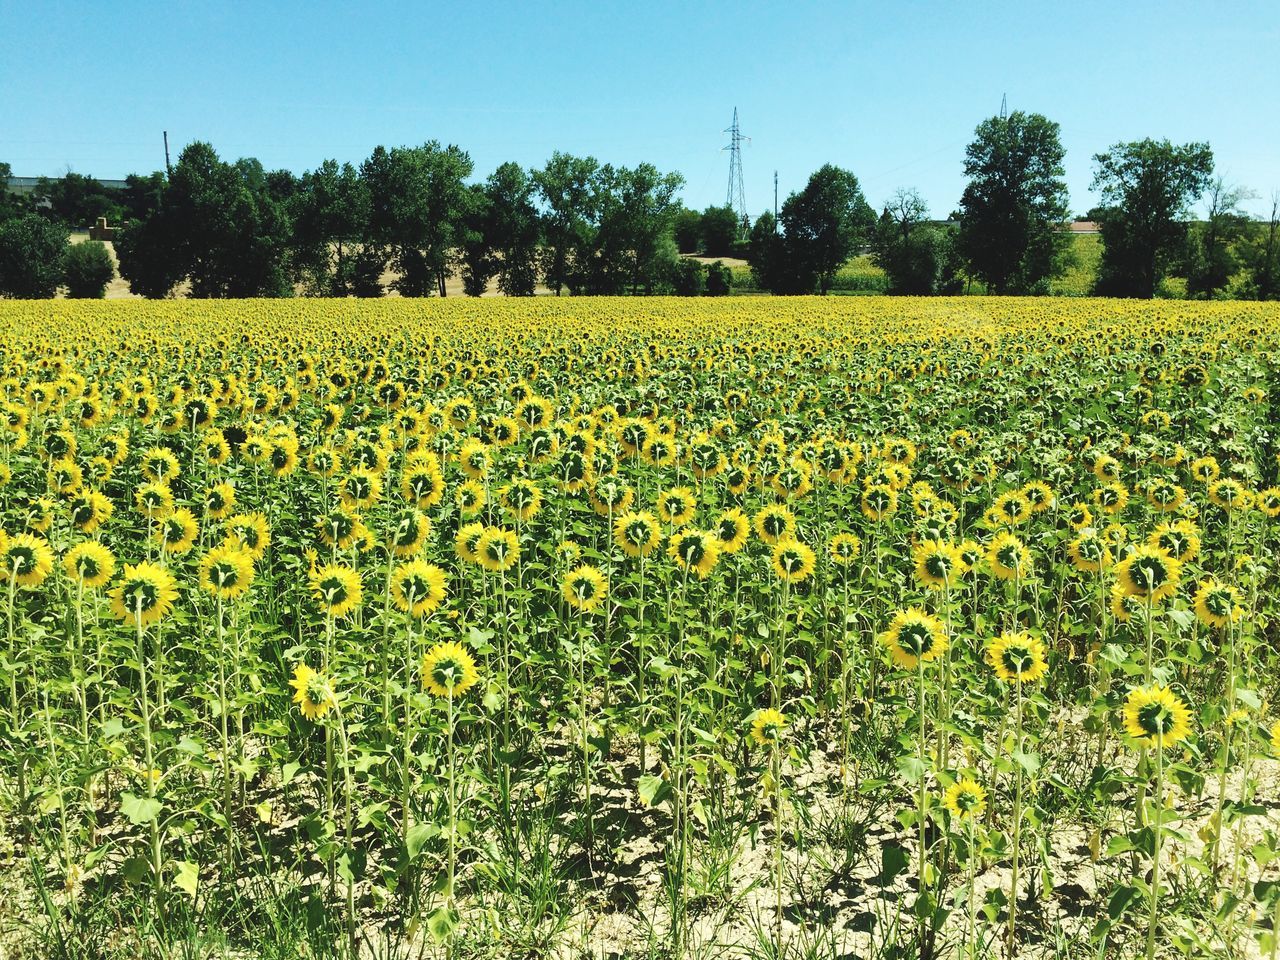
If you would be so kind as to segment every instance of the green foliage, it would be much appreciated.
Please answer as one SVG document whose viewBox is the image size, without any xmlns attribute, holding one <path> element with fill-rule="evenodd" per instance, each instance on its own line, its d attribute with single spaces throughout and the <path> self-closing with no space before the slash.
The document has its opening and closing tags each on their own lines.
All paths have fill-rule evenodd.
<svg viewBox="0 0 1280 960">
<path fill-rule="evenodd" d="M 698 252 L 702 243 L 702 214 L 695 210 L 681 208 L 677 213 L 673 222 L 673 235 L 679 254 L 694 254 Z"/>
<path fill-rule="evenodd" d="M 38 203 L 47 204 L 47 210 L 53 218 L 71 227 L 86 227 L 92 224 L 101 216 L 112 222 L 120 221 L 124 211 L 118 191 L 108 190 L 97 179 L 69 171 L 65 176 L 56 179 L 40 178 L 34 195 Z"/>
<path fill-rule="evenodd" d="M 969 180 L 961 200 L 962 216 L 958 244 L 969 271 L 997 294 L 1045 292 L 1047 281 L 1063 272 L 1062 253 L 1067 240 L 1059 229 L 1069 210 L 1063 163 L 1065 152 L 1059 137 L 1059 125 L 1038 114 L 1015 111 L 1007 117 L 992 117 L 980 123 L 967 149 L 964 170 Z"/>
<path fill-rule="evenodd" d="M 731 292 L 734 282 L 734 276 L 732 270 L 721 261 L 717 261 L 707 266 L 706 293 L 710 296 L 724 296 Z"/>
<path fill-rule="evenodd" d="M 735 244 L 738 238 L 740 227 L 737 216 L 731 207 L 710 206 L 701 215 L 701 246 L 704 254 L 709 257 L 725 257 L 733 255 Z"/>
<path fill-rule="evenodd" d="M 1104 246 L 1096 292 L 1107 295 L 1151 298 L 1185 246 L 1187 210 L 1209 185 L 1213 169 L 1213 154 L 1207 143 L 1191 143 L 1177 147 L 1166 140 L 1146 140 L 1115 144 L 1110 150 L 1094 156 L 1095 168 L 1092 188 L 1102 199 L 1100 227 Z"/>
<path fill-rule="evenodd" d="M 63 277 L 63 261 L 70 238 L 66 229 L 35 214 L 25 214 L 0 223 L 0 296 L 22 299 L 52 299 Z"/>
<path fill-rule="evenodd" d="M 90 240 L 69 246 L 64 257 L 64 280 L 67 290 L 67 296 L 71 298 L 102 299 L 105 295 L 106 287 L 115 276 L 115 269 L 105 243 Z"/>
<path fill-rule="evenodd" d="M 672 284 L 674 293 L 678 296 L 701 296 L 706 289 L 707 271 L 703 264 L 693 258 L 682 258 L 674 269 Z"/>
<path fill-rule="evenodd" d="M 875 221 L 874 213 L 864 197 L 856 177 L 849 171 L 827 164 L 813 174 L 803 190 L 788 197 L 781 210 L 779 220 L 783 232 L 780 282 L 775 292 L 798 293 L 817 291 L 824 294 L 830 290 L 836 272 L 867 240 Z"/>
</svg>

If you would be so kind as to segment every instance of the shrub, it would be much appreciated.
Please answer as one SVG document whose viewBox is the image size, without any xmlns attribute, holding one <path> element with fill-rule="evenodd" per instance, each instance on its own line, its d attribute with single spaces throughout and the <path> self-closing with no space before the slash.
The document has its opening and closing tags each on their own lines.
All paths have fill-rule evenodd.
<svg viewBox="0 0 1280 960">
<path fill-rule="evenodd" d="M 62 278 L 63 260 L 69 240 L 68 231 L 35 214 L 28 214 L 9 220 L 0 226 L 0 295 L 20 299 L 52 299 Z"/>
<path fill-rule="evenodd" d="M 115 276 L 115 269 L 109 253 L 104 243 L 92 240 L 71 246 L 66 252 L 64 259 L 64 279 L 68 297 L 80 299 L 101 299 L 105 297 L 106 287 Z"/>
<path fill-rule="evenodd" d="M 722 261 L 717 261 L 707 267 L 706 286 L 706 293 L 710 296 L 720 296 L 727 295 L 732 288 L 733 282 L 732 271 Z"/>
</svg>

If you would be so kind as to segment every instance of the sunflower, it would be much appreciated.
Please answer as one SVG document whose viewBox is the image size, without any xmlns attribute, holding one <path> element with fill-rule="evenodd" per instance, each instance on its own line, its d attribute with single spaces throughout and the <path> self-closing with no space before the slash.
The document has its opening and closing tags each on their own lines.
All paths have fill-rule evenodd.
<svg viewBox="0 0 1280 960">
<path fill-rule="evenodd" d="M 447 574 L 439 567 L 419 559 L 415 559 L 395 568 L 391 581 L 391 596 L 396 608 L 415 617 L 425 616 L 435 611 L 445 600 Z"/>
<path fill-rule="evenodd" d="M 432 454 L 423 454 L 415 457 L 405 465 L 401 480 L 401 492 L 404 499 L 423 511 L 441 502 L 445 491 L 445 483 L 438 460 Z M 479 490 L 484 490 L 478 483 Z"/>
<path fill-rule="evenodd" d="M 1042 641 L 1024 632 L 1003 633 L 988 644 L 986 650 L 988 662 L 1001 680 L 1011 683 L 1017 681 L 1028 683 L 1039 681 L 1047 671 L 1046 651 Z"/>
<path fill-rule="evenodd" d="M 312 572 L 309 578 L 310 589 L 317 603 L 325 613 L 335 619 L 342 618 L 360 606 L 362 598 L 362 583 L 358 572 L 350 567 L 342 564 L 330 563 Z"/>
<path fill-rule="evenodd" d="M 205 553 L 198 565 L 199 586 L 208 594 L 226 599 L 235 599 L 243 595 L 249 588 L 254 578 L 253 556 L 243 545 L 224 542 Z"/>
<path fill-rule="evenodd" d="M 796 520 L 792 511 L 784 505 L 773 504 L 765 507 L 756 513 L 753 522 L 757 534 L 766 544 L 773 545 L 794 539 L 796 531 Z"/>
<path fill-rule="evenodd" d="M 776 543 L 772 551 L 771 564 L 776 576 L 780 579 L 790 583 L 801 582 L 813 574 L 816 566 L 815 552 L 805 544 L 797 540 L 787 540 Z"/>
<path fill-rule="evenodd" d="M 1280 487 L 1270 487 L 1256 493 L 1254 497 L 1254 506 L 1268 518 L 1273 519 L 1280 515 Z"/>
<path fill-rule="evenodd" d="M 634 557 L 645 557 L 658 547 L 660 540 L 660 529 L 657 519 L 649 512 L 630 512 L 618 517 L 615 521 L 613 529 L 614 538 L 627 556 Z"/>
<path fill-rule="evenodd" d="M 235 506 L 236 500 L 235 488 L 229 483 L 221 482 L 210 488 L 205 497 L 204 504 L 206 514 L 209 519 L 218 520 L 228 516 Z"/>
<path fill-rule="evenodd" d="M 486 527 L 480 536 L 476 546 L 477 560 L 481 567 L 490 572 L 502 572 L 510 569 L 519 561 L 520 555 L 519 541 L 513 531 L 498 527 Z"/>
<path fill-rule="evenodd" d="M 926 539 L 913 549 L 914 571 L 916 578 L 927 587 L 931 589 L 942 589 L 953 585 L 966 573 L 967 565 L 958 546 L 938 540 Z"/>
<path fill-rule="evenodd" d="M 328 711 L 336 706 L 336 696 L 328 679 L 305 663 L 300 663 L 295 666 L 293 677 L 288 684 L 294 688 L 293 702 L 297 704 L 304 718 L 314 721 L 324 716 Z"/>
<path fill-rule="evenodd" d="M 451 699 L 464 693 L 479 680 L 478 670 L 472 656 L 460 643 L 446 642 L 435 645 L 425 656 L 422 662 L 422 682 L 426 690 L 434 695 Z"/>
<path fill-rule="evenodd" d="M 832 537 L 828 546 L 828 552 L 833 562 L 841 567 L 849 567 L 858 556 L 861 550 L 861 540 L 854 534 L 846 532 L 841 532 Z"/>
<path fill-rule="evenodd" d="M 994 515 L 1000 522 L 1011 525 L 1021 524 L 1032 516 L 1033 508 L 1032 503 L 1023 491 L 1013 490 L 1001 494 L 993 504 L 992 511 Z"/>
<path fill-rule="evenodd" d="M 1165 686 L 1157 685 L 1134 688 L 1128 695 L 1123 710 L 1123 717 L 1126 734 L 1144 746 L 1157 749 L 1174 746 L 1191 734 L 1189 709 L 1180 697 Z"/>
<path fill-rule="evenodd" d="M 1116 567 L 1117 581 L 1128 594 L 1154 602 L 1158 602 L 1169 598 L 1176 592 L 1181 574 L 1181 563 L 1161 549 L 1145 543 L 1136 547 Z"/>
<path fill-rule="evenodd" d="M 1149 505 L 1154 509 L 1161 512 L 1174 512 L 1180 509 L 1186 501 L 1186 492 L 1181 486 L 1166 478 L 1155 478 L 1144 485 L 1143 492 Z"/>
<path fill-rule="evenodd" d="M 141 469 L 147 480 L 153 483 L 169 483 L 180 474 L 180 466 L 176 455 L 168 449 L 157 447 L 147 451 L 142 458 Z"/>
<path fill-rule="evenodd" d="M 1111 586 L 1109 594 L 1109 607 L 1112 614 L 1119 623 L 1128 623 L 1133 616 L 1144 613 L 1144 605 L 1142 600 L 1126 592 L 1122 584 L 1116 583 Z"/>
<path fill-rule="evenodd" d="M 1093 517 L 1092 512 L 1087 504 L 1076 502 L 1069 507 L 1067 513 L 1067 524 L 1077 532 L 1093 525 Z"/>
<path fill-rule="evenodd" d="M 1205 625 L 1213 627 L 1223 627 L 1240 620 L 1244 614 L 1244 610 L 1240 603 L 1240 591 L 1235 587 L 1221 582 L 1211 577 L 1201 581 L 1195 594 L 1193 604 L 1196 616 Z"/>
<path fill-rule="evenodd" d="M 472 437 L 464 441 L 458 453 L 458 463 L 465 474 L 472 479 L 483 480 L 488 473 L 489 467 L 489 447 L 478 439 Z"/>
<path fill-rule="evenodd" d="M 708 532 L 690 529 L 685 529 L 672 536 L 668 545 L 668 554 L 679 568 L 687 572 L 691 570 L 701 579 L 705 579 L 717 563 L 720 553 L 717 538 Z"/>
<path fill-rule="evenodd" d="M 657 503 L 658 516 L 663 522 L 678 526 L 682 526 L 691 522 L 695 516 L 696 506 L 696 500 L 691 490 L 687 487 L 676 487 L 659 495 Z"/>
<path fill-rule="evenodd" d="M 126 565 L 119 583 L 109 592 L 111 613 L 119 620 L 144 627 L 160 620 L 169 613 L 178 595 L 175 579 L 169 571 L 155 563 L 145 562 L 135 565 Z"/>
<path fill-rule="evenodd" d="M 898 494 L 889 484 L 874 484 L 866 488 L 861 499 L 861 511 L 866 518 L 877 522 L 887 518 L 896 511 L 898 503 Z"/>
<path fill-rule="evenodd" d="M 1148 538 L 1147 545 L 1163 551 L 1181 563 L 1191 563 L 1199 555 L 1201 544 L 1198 528 L 1190 521 L 1185 519 L 1159 525 Z"/>
<path fill-rule="evenodd" d="M 1209 497 L 1212 502 L 1224 510 L 1231 511 L 1246 509 L 1250 506 L 1251 496 L 1238 481 L 1228 478 L 1223 478 L 1210 483 L 1208 490 Z"/>
<path fill-rule="evenodd" d="M 63 558 L 63 565 L 70 579 L 77 581 L 85 587 L 94 588 L 100 587 L 109 582 L 114 572 L 116 563 L 115 558 L 110 549 L 95 541 L 83 541 L 67 552 Z"/>
<path fill-rule="evenodd" d="M 517 479 L 499 489 L 498 495 L 504 507 L 519 521 L 527 522 L 535 518 L 541 508 L 543 500 L 541 490 L 529 480 Z"/>
<path fill-rule="evenodd" d="M 457 488 L 454 498 L 457 507 L 461 515 L 465 517 L 476 517 L 484 507 L 487 501 L 487 496 L 483 484 L 474 480 L 468 480 Z"/>
<path fill-rule="evenodd" d="M 193 512 L 184 507 L 173 512 L 162 521 L 155 532 L 154 537 L 164 553 L 180 556 L 190 551 L 199 534 L 199 527 Z"/>
<path fill-rule="evenodd" d="M 103 523 L 111 517 L 114 511 L 113 503 L 102 494 L 96 491 L 87 491 L 73 500 L 70 505 L 70 517 L 74 526 L 83 533 L 92 533 L 99 529 Z"/>
<path fill-rule="evenodd" d="M 486 529 L 481 522 L 471 522 L 461 526 L 455 537 L 455 551 L 461 560 L 472 563 L 479 563 L 478 544 Z"/>
<path fill-rule="evenodd" d="M 598 609 L 607 596 L 608 588 L 604 575 L 594 566 L 583 564 L 566 575 L 562 585 L 562 596 L 571 606 L 585 613 L 591 613 Z"/>
<path fill-rule="evenodd" d="M 942 805 L 955 818 L 961 820 L 975 820 L 980 817 L 985 808 L 986 800 L 986 790 L 975 781 L 966 778 L 953 783 L 943 794 Z"/>
<path fill-rule="evenodd" d="M 382 481 L 379 475 L 367 468 L 357 467 L 349 472 L 339 484 L 339 493 L 342 504 L 352 510 L 362 510 L 377 503 L 382 493 Z"/>
<path fill-rule="evenodd" d="M 947 650 L 948 642 L 942 622 L 937 618 L 915 607 L 896 612 L 888 628 L 880 637 L 881 641 L 888 649 L 895 663 L 904 668 L 911 669 L 919 663 L 937 660 Z"/>
<path fill-rule="evenodd" d="M 1212 483 L 1220 476 L 1220 468 L 1216 460 L 1211 455 L 1195 459 L 1190 465 L 1190 472 L 1193 477 L 1205 484 Z"/>
<path fill-rule="evenodd" d="M 1110 566 L 1114 559 L 1108 544 L 1098 534 L 1093 528 L 1087 528 L 1068 543 L 1067 550 L 1069 560 L 1074 568 L 1083 572 L 1101 572 Z"/>
<path fill-rule="evenodd" d="M 1129 491 L 1122 482 L 1114 481 L 1103 485 L 1095 489 L 1093 493 L 1094 502 L 1102 512 L 1113 516 L 1121 512 L 1127 504 L 1129 499 Z"/>
<path fill-rule="evenodd" d="M 151 482 L 143 485 L 136 491 L 135 500 L 138 510 L 154 520 L 163 519 L 173 508 L 174 501 L 172 492 L 167 484 Z"/>
<path fill-rule="evenodd" d="M 406 558 L 416 555 L 431 534 L 431 521 L 423 512 L 412 506 L 407 506 L 398 511 L 390 520 L 387 544 L 396 557 Z"/>
<path fill-rule="evenodd" d="M 750 727 L 750 737 L 759 746 L 769 746 L 777 744 L 781 739 L 787 725 L 787 719 L 783 713 L 773 708 L 758 709 L 752 716 Z"/>
<path fill-rule="evenodd" d="M 33 589 L 41 584 L 53 569 L 53 554 L 47 540 L 30 534 L 19 534 L 7 540 L 0 555 L 0 573 L 6 585 L 10 582 L 27 589 Z"/>
<path fill-rule="evenodd" d="M 736 554 L 746 544 L 751 528 L 750 520 L 747 515 L 742 509 L 735 507 L 724 510 L 716 522 L 715 531 L 721 552 L 726 555 Z"/>
<path fill-rule="evenodd" d="M 1022 541 L 1009 532 L 1001 532 L 994 537 L 987 547 L 986 556 L 993 574 L 999 579 L 1008 580 L 1020 577 L 1025 578 L 1030 575 L 1032 568 L 1030 553 Z"/>
<path fill-rule="evenodd" d="M 259 511 L 247 514 L 237 514 L 227 521 L 226 541 L 238 542 L 248 549 L 256 561 L 263 557 L 271 540 L 270 528 L 265 517 Z"/>
</svg>

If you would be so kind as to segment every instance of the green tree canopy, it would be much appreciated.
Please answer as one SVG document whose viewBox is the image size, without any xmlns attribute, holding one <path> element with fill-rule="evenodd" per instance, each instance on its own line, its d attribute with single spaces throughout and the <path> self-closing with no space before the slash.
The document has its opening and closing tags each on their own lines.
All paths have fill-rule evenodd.
<svg viewBox="0 0 1280 960">
<path fill-rule="evenodd" d="M 959 249 L 971 272 L 997 294 L 1043 292 L 1049 279 L 1062 274 L 1069 237 L 1060 229 L 1068 214 L 1068 197 L 1063 164 L 1065 153 L 1060 141 L 1060 127 L 1040 114 L 1015 111 L 1006 117 L 989 117 L 976 128 L 974 140 L 967 146 L 964 171 L 969 180 L 961 199 L 962 218 L 958 240 Z"/>
<path fill-rule="evenodd" d="M 1213 168 L 1213 155 L 1208 143 L 1171 144 L 1168 140 L 1146 140 L 1115 144 L 1110 150 L 1096 155 L 1092 189 L 1100 195 L 1103 207 L 1100 225 L 1103 247 L 1097 292 L 1109 295 L 1150 298 L 1184 247 L 1189 209 L 1210 184 Z"/>
<path fill-rule="evenodd" d="M 0 224 L 0 296 L 22 299 L 53 299 L 63 278 L 63 264 L 69 241 L 69 234 L 65 227 L 33 213 L 29 213 L 11 218 Z"/>
</svg>

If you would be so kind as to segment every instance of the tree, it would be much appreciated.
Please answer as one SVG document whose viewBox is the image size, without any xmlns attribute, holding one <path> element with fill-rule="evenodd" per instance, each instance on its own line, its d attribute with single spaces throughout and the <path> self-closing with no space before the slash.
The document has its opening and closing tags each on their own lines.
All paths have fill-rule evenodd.
<svg viewBox="0 0 1280 960">
<path fill-rule="evenodd" d="M 706 257 L 724 257 L 733 255 L 734 245 L 738 238 L 739 224 L 737 216 L 731 207 L 710 206 L 702 213 L 701 220 L 702 248 Z"/>
<path fill-rule="evenodd" d="M 967 146 L 964 171 L 969 180 L 961 199 L 962 216 L 958 244 L 970 272 L 997 294 L 1047 291 L 1047 281 L 1065 271 L 1064 255 L 1071 238 L 1060 229 L 1069 212 L 1059 125 L 1038 114 L 1015 111 L 1006 117 L 991 117 L 975 129 L 975 139 Z"/>
<path fill-rule="evenodd" d="M 943 232 L 929 225 L 927 205 L 915 190 L 898 190 L 886 205 L 873 234 L 872 249 L 874 262 L 884 270 L 889 281 L 888 292 L 895 294 L 926 295 L 937 293 L 942 279 L 948 244 Z"/>
<path fill-rule="evenodd" d="M 1094 156 L 1095 170 L 1091 188 L 1100 195 L 1104 209 L 1100 221 L 1103 249 L 1096 291 L 1106 295 L 1150 298 L 1180 252 L 1184 249 L 1188 211 L 1209 185 L 1213 169 L 1213 155 L 1208 143 L 1191 143 L 1177 147 L 1166 140 L 1147 140 L 1116 144 L 1109 150 Z"/>
<path fill-rule="evenodd" d="M 135 174 L 129 174 L 125 180 L 125 188 L 119 193 L 122 210 L 122 218 L 130 220 L 142 220 L 148 218 L 160 209 L 163 193 L 167 185 L 165 174 L 157 171 L 145 177 Z"/>
<path fill-rule="evenodd" d="M 105 244 L 99 241 L 91 240 L 71 245 L 66 251 L 64 259 L 64 279 L 68 298 L 95 299 L 104 299 L 107 286 L 115 276 L 114 266 Z"/>
<path fill-rule="evenodd" d="M 674 269 L 672 281 L 674 293 L 678 296 L 688 297 L 699 296 L 704 292 L 706 285 L 707 273 L 703 264 L 696 260 L 688 258 L 682 258 Z"/>
<path fill-rule="evenodd" d="M 531 174 L 541 202 L 541 220 L 543 233 L 542 268 L 546 284 L 559 296 L 563 288 L 574 294 L 584 284 L 587 266 L 596 237 L 596 223 L 599 213 L 599 163 L 592 157 L 580 158 L 556 152 L 543 168 Z"/>
<path fill-rule="evenodd" d="M 1270 215 L 1258 226 L 1259 241 L 1247 248 L 1246 255 L 1252 296 L 1260 300 L 1280 299 L 1280 190 L 1272 193 Z"/>
<path fill-rule="evenodd" d="M 159 208 L 149 217 L 130 226 L 116 242 L 121 275 L 130 281 L 131 291 L 150 297 L 168 296 L 181 280 L 189 280 L 193 297 L 247 297 L 282 296 L 292 292 L 284 269 L 290 226 L 283 204 L 269 194 L 269 179 L 258 162 L 249 157 L 232 164 L 222 161 L 210 144 L 196 141 L 183 149 Z"/>
<path fill-rule="evenodd" d="M 719 260 L 707 266 L 706 293 L 710 296 L 722 296 L 730 293 L 733 283 L 733 277 L 731 269 Z"/>
<path fill-rule="evenodd" d="M 370 201 L 369 240 L 390 250 L 393 263 L 400 276 L 391 284 L 404 296 L 429 296 L 433 291 L 444 297 L 446 277 L 462 238 L 463 222 L 471 195 L 464 183 L 474 167 L 468 153 L 453 145 L 443 147 L 435 140 L 418 147 L 387 150 L 379 145 L 361 167 L 361 176 L 368 186 Z"/>
<path fill-rule="evenodd" d="M 8 220 L 0 225 L 0 296 L 22 299 L 50 299 L 54 297 L 63 275 L 63 260 L 69 241 L 68 229 L 36 214 L 28 213 Z"/>
<path fill-rule="evenodd" d="M 698 252 L 703 240 L 702 221 L 702 213 L 682 207 L 675 216 L 673 227 L 673 234 L 677 247 L 678 252 L 682 254 L 694 254 Z"/>
<path fill-rule="evenodd" d="M 122 219 L 123 208 L 115 191 L 110 191 L 94 178 L 69 171 L 64 177 L 53 179 L 40 177 L 35 193 L 36 201 L 48 204 L 45 208 L 50 216 L 72 227 L 89 226 L 101 216 L 113 222 Z"/>
<path fill-rule="evenodd" d="M 358 252 L 369 216 L 369 197 L 367 187 L 351 163 L 338 164 L 336 160 L 325 160 L 317 170 L 305 173 L 299 180 L 288 201 L 292 223 L 291 247 L 295 277 L 303 283 L 307 292 L 318 295 L 345 296 L 352 292 L 355 282 L 352 252 Z"/>
<path fill-rule="evenodd" d="M 598 214 L 595 243 L 586 286 L 594 294 L 619 294 L 630 288 L 631 293 L 652 293 L 657 285 L 670 282 L 678 257 L 672 234 L 672 225 L 678 207 L 675 195 L 684 182 L 679 173 L 660 173 L 652 164 L 643 163 L 634 168 L 603 166 L 596 174 L 596 207 Z"/>
<path fill-rule="evenodd" d="M 1186 265 L 1187 291 L 1190 296 L 1210 298 L 1226 289 L 1241 265 L 1234 248 L 1251 230 L 1252 222 L 1240 206 L 1244 201 L 1257 197 L 1252 191 L 1237 185 L 1230 184 L 1221 176 L 1217 176 L 1209 184 L 1206 191 L 1206 220 L 1190 230 Z"/>
<path fill-rule="evenodd" d="M 10 193 L 7 183 L 12 175 L 10 163 L 0 161 L 0 225 L 23 212 L 23 203 L 17 195 Z"/>
<path fill-rule="evenodd" d="M 865 243 L 875 222 L 875 215 L 863 195 L 856 177 L 848 171 L 827 163 L 813 174 L 802 191 L 790 195 L 782 206 L 779 219 L 785 237 L 782 246 L 782 292 L 812 292 L 815 285 L 823 296 L 829 291 L 836 271 Z"/>
<path fill-rule="evenodd" d="M 754 223 L 749 236 L 747 260 L 752 272 L 754 283 L 759 288 L 775 292 L 782 292 L 785 252 L 783 248 L 784 242 L 778 231 L 777 222 L 772 212 L 765 211 Z"/>
<path fill-rule="evenodd" d="M 532 296 L 537 282 L 539 243 L 539 222 L 534 200 L 536 185 L 530 176 L 516 163 L 509 162 L 501 164 L 486 181 L 483 191 L 488 213 L 484 221 L 486 239 L 496 258 L 495 268 L 500 292 L 509 296 Z"/>
</svg>

